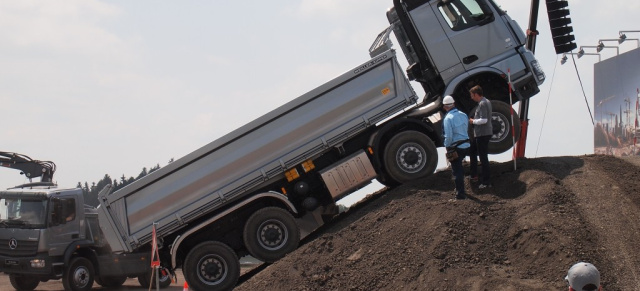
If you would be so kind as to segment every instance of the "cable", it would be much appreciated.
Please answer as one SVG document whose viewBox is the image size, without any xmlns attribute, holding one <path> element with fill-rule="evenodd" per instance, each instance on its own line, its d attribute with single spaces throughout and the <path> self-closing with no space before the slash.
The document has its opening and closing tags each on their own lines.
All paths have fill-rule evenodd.
<svg viewBox="0 0 640 291">
<path fill-rule="evenodd" d="M 556 60 L 552 76 L 546 103 L 545 108 L 543 115 L 542 122 L 538 139 L 538 142 L 536 147 L 536 151 L 534 157 L 537 157 L 537 155 L 540 143 L 545 120 L 546 119 L 546 115 L 549 103 L 549 101 L 553 85 L 553 83 L 555 79 L 555 75 L 557 67 L 558 59 L 559 55 L 556 55 Z"/>
<path fill-rule="evenodd" d="M 580 77 L 576 62 L 575 63 L 575 58 L 573 54 L 571 54 L 573 63 L 575 68 L 578 79 L 580 83 L 583 94 L 585 101 L 587 107 L 592 121 L 593 126 L 595 127 L 595 124 L 593 115 L 589 106 L 588 103 L 585 91 L 584 90 L 583 84 Z"/>
</svg>

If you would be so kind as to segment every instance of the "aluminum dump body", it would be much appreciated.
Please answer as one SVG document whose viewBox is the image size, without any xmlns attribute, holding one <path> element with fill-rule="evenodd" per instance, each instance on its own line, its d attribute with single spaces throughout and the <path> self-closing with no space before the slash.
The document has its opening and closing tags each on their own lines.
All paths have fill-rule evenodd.
<svg viewBox="0 0 640 291">
<path fill-rule="evenodd" d="M 390 50 L 301 96 L 131 184 L 109 195 L 102 193 L 99 197 L 100 205 L 99 209 L 100 224 L 114 252 L 131 252 L 140 246 L 151 241 L 152 223 L 158 222 L 158 236 L 171 234 L 193 220 L 220 210 L 238 200 L 246 198 L 258 189 L 283 177 L 285 171 L 307 160 L 317 157 L 388 117 L 416 104 L 418 99 L 398 63 L 394 51 Z"/>
</svg>

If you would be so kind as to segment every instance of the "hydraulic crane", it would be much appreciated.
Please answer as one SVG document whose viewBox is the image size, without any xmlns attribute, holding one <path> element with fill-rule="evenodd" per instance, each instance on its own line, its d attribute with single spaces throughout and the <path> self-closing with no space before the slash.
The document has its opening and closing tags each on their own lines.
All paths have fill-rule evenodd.
<svg viewBox="0 0 640 291">
<path fill-rule="evenodd" d="M 525 156 L 527 133 L 528 135 L 528 127 L 529 119 L 528 115 L 529 105 L 529 100 L 525 99 L 520 102 L 520 108 L 519 113 L 521 125 L 521 130 L 519 139 L 514 150 L 514 156 L 517 158 L 521 158 Z M 536 38 L 539 33 L 537 30 L 537 25 L 539 5 L 540 0 L 532 0 L 531 5 L 529 24 L 529 27 L 526 32 L 527 38 L 526 47 L 535 54 Z"/>
<path fill-rule="evenodd" d="M 16 169 L 21 171 L 20 174 L 24 174 L 30 181 L 34 178 L 40 177 L 42 183 L 52 184 L 53 175 L 56 169 L 55 162 L 35 160 L 25 155 L 16 153 L 0 151 L 0 166 L 3 167 Z"/>
</svg>

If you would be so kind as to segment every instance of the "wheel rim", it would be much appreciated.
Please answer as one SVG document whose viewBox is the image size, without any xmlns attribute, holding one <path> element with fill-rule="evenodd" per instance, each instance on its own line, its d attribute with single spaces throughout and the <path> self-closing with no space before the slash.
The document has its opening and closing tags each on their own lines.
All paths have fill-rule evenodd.
<svg viewBox="0 0 640 291">
<path fill-rule="evenodd" d="M 491 142 L 500 142 L 504 140 L 508 135 L 508 124 L 504 115 L 495 113 L 492 116 L 492 122 L 493 134 L 491 138 Z"/>
<path fill-rule="evenodd" d="M 208 285 L 217 285 L 227 277 L 228 271 L 228 266 L 225 260 L 221 257 L 217 255 L 207 255 L 200 259 L 197 265 L 198 267 L 198 278 L 203 282 Z"/>
<path fill-rule="evenodd" d="M 401 146 L 398 150 L 396 154 L 396 161 L 401 170 L 408 173 L 415 173 L 420 171 L 425 166 L 426 162 L 426 153 L 423 147 L 415 143 L 408 143 Z"/>
<path fill-rule="evenodd" d="M 73 274 L 73 281 L 74 285 L 80 288 L 83 288 L 87 286 L 89 282 L 90 278 L 89 273 L 87 269 L 83 267 L 78 267 L 80 268 L 76 268 Z"/>
<path fill-rule="evenodd" d="M 261 247 L 270 251 L 277 250 L 283 247 L 289 238 L 289 234 L 287 229 L 285 225 L 280 221 L 275 219 L 267 220 L 260 225 L 257 232 L 258 237 L 258 241 Z"/>
</svg>

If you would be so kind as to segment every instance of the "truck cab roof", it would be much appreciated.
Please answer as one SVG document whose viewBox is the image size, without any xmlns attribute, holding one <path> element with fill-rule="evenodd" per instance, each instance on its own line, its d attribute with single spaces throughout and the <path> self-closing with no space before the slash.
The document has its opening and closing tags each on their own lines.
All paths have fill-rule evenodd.
<svg viewBox="0 0 640 291">
<path fill-rule="evenodd" d="M 43 186 L 21 187 L 16 187 L 4 190 L 0 190 L 0 196 L 5 197 L 10 196 L 14 196 L 26 197 L 24 196 L 35 197 L 41 196 L 44 197 L 49 197 L 67 192 L 79 192 L 83 191 L 79 188 L 62 188 L 47 186 Z"/>
</svg>

